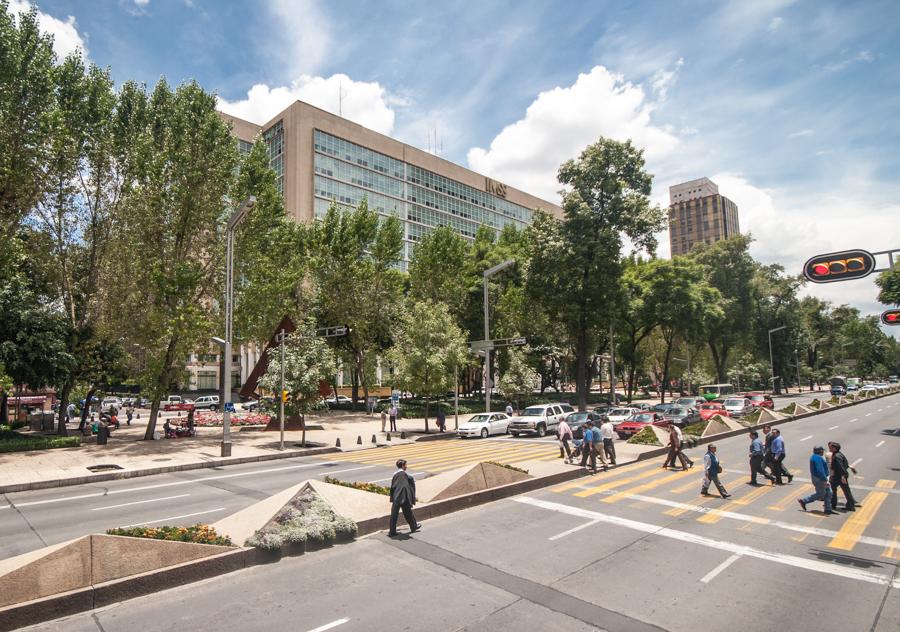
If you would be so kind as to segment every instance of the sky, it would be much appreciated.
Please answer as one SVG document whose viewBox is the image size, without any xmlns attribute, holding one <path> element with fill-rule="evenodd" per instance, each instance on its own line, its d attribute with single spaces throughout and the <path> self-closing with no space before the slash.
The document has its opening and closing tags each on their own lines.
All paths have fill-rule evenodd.
<svg viewBox="0 0 900 632">
<path fill-rule="evenodd" d="M 601 136 L 632 141 L 644 150 L 648 170 L 654 174 L 652 201 L 666 207 L 670 185 L 706 175 L 739 207 L 741 230 L 755 237 L 750 252 L 763 263 L 780 263 L 791 274 L 799 273 L 805 260 L 816 254 L 856 248 L 880 251 L 900 247 L 900 3 L 890 0 L 602 1 L 536 0 L 432 3 L 294 0 L 40 0 L 41 25 L 53 34 L 60 55 L 80 48 L 93 63 L 110 68 L 116 82 L 134 79 L 151 85 L 164 76 L 171 84 L 193 79 L 218 95 L 221 110 L 262 124 L 298 98 L 546 199 L 558 201 L 557 167 Z M 873 276 L 863 280 L 805 287 L 804 293 L 857 307 L 866 315 L 881 312 Z M 668 234 L 659 234 L 659 255 L 669 255 Z M 14 12 L 28 7 L 28 0 L 8 0 Z"/>
</svg>

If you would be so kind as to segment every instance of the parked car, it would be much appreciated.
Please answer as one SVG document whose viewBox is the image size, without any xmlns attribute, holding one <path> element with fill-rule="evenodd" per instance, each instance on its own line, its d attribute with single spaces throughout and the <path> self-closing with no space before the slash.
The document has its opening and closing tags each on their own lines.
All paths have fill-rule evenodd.
<svg viewBox="0 0 900 632">
<path fill-rule="evenodd" d="M 612 409 L 607 412 L 607 416 L 614 424 L 620 422 L 624 421 L 633 415 L 640 412 L 638 409 L 631 407 L 621 407 Z"/>
<path fill-rule="evenodd" d="M 593 408 L 591 411 L 598 415 L 603 415 L 607 414 L 610 409 L 615 408 L 608 404 L 603 404 Z"/>
<path fill-rule="evenodd" d="M 195 408 L 194 402 L 190 399 L 186 398 L 178 398 L 182 401 L 168 401 L 162 404 L 162 411 L 189 411 Z"/>
<path fill-rule="evenodd" d="M 682 428 L 691 424 L 700 422 L 702 419 L 697 409 L 677 406 L 675 406 L 663 413 L 663 417 L 666 422 L 670 422 Z"/>
<path fill-rule="evenodd" d="M 509 433 L 515 437 L 521 434 L 536 434 L 541 438 L 549 432 L 555 432 L 560 419 L 564 418 L 568 413 L 575 412 L 570 404 L 541 404 L 527 407 L 520 415 L 511 418 L 508 427 Z"/>
<path fill-rule="evenodd" d="M 723 403 L 725 408 L 732 417 L 738 417 L 746 415 L 754 411 L 755 407 L 750 402 L 749 398 L 743 397 L 730 397 L 725 399 Z"/>
<path fill-rule="evenodd" d="M 698 409 L 702 405 L 708 401 L 704 398 L 700 397 L 687 396 L 689 397 L 682 397 L 678 399 L 674 402 L 675 405 L 681 407 Z"/>
<path fill-rule="evenodd" d="M 337 395 L 337 396 L 326 399 L 325 403 L 329 405 L 342 404 L 352 404 L 352 398 L 342 395 Z"/>
<path fill-rule="evenodd" d="M 830 395 L 837 397 L 843 396 L 847 394 L 847 390 L 846 386 L 838 384 L 833 384 L 830 389 Z"/>
<path fill-rule="evenodd" d="M 213 411 L 218 410 L 220 405 L 220 399 L 218 395 L 210 395 L 208 396 L 201 396 L 194 401 L 194 405 L 195 409 L 207 409 Z"/>
<path fill-rule="evenodd" d="M 716 415 L 720 415 L 728 418 L 730 414 L 725 408 L 723 403 L 717 402 L 709 402 L 701 405 L 699 412 L 701 420 L 705 421 Z"/>
<path fill-rule="evenodd" d="M 572 430 L 574 438 L 578 439 L 583 438 L 583 425 L 589 420 L 593 421 L 595 425 L 599 425 L 603 419 L 603 415 L 597 413 L 593 411 L 587 411 L 583 412 L 577 411 L 570 414 L 564 418 Z"/>
<path fill-rule="evenodd" d="M 641 411 L 653 411 L 653 405 L 645 402 L 640 403 L 633 403 L 629 405 Z"/>
<path fill-rule="evenodd" d="M 458 436 L 462 438 L 471 437 L 479 437 L 486 438 L 491 435 L 506 434 L 510 418 L 504 413 L 476 414 L 466 422 L 459 425 L 458 432 Z"/>
<path fill-rule="evenodd" d="M 122 398 L 122 405 L 127 407 L 128 406 L 136 406 L 137 404 L 137 398 L 133 397 L 124 397 L 126 398 Z"/>
<path fill-rule="evenodd" d="M 889 376 L 888 380 L 890 384 L 896 384 L 900 383 L 900 378 L 896 375 L 893 375 Z"/>
<path fill-rule="evenodd" d="M 866 384 L 862 386 L 859 390 L 859 395 L 875 395 L 879 394 L 879 390 L 873 385 Z"/>
<path fill-rule="evenodd" d="M 744 394 L 744 397 L 748 399 L 750 403 L 755 409 L 762 408 L 774 409 L 774 402 L 771 396 L 767 394 L 754 392 Z"/>
<path fill-rule="evenodd" d="M 259 404 L 258 400 L 250 400 L 243 402 L 238 405 L 242 410 L 249 412 L 254 412 Z"/>
<path fill-rule="evenodd" d="M 647 426 L 652 424 L 664 428 L 666 424 L 662 417 L 659 413 L 651 412 L 637 412 L 626 419 L 614 425 L 614 430 L 621 440 L 627 439 L 641 431 Z"/>
<path fill-rule="evenodd" d="M 102 400 L 101 407 L 101 413 L 109 413 L 112 407 L 114 406 L 118 409 L 121 409 L 123 406 L 122 400 L 117 397 L 107 397 Z"/>
<path fill-rule="evenodd" d="M 676 406 L 677 405 L 671 402 L 665 402 L 667 403 L 662 403 L 654 405 L 652 409 L 655 413 L 656 412 L 663 414 L 668 410 Z"/>
</svg>

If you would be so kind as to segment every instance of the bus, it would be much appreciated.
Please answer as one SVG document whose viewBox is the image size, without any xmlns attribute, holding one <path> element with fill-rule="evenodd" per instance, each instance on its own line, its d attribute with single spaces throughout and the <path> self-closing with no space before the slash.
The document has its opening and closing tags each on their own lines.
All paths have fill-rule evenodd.
<svg viewBox="0 0 900 632">
<path fill-rule="evenodd" d="M 719 398 L 733 395 L 735 391 L 733 385 L 729 384 L 715 384 L 713 385 L 704 385 L 699 387 L 699 392 L 702 397 L 709 401 Z"/>
</svg>

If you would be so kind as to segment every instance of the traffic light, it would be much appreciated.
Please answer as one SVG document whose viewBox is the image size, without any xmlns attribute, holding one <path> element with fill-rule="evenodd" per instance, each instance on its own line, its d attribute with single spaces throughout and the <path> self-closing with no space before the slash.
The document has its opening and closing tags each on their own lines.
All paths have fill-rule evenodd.
<svg viewBox="0 0 900 632">
<path fill-rule="evenodd" d="M 872 273 L 875 268 L 875 259 L 872 254 L 864 250 L 852 250 L 819 255 L 809 259 L 804 266 L 804 275 L 806 279 L 815 283 L 825 283 L 862 278 Z"/>
<path fill-rule="evenodd" d="M 288 402 L 289 391 L 286 390 L 282 390 L 282 402 Z"/>
<path fill-rule="evenodd" d="M 891 309 L 884 311 L 881 315 L 881 320 L 883 324 L 888 325 L 900 325 L 900 309 Z"/>
</svg>

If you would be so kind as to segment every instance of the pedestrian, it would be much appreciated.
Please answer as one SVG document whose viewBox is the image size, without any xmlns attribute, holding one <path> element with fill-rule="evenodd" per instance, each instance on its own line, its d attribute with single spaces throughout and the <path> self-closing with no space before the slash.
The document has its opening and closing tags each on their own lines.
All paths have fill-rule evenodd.
<svg viewBox="0 0 900 632">
<path fill-rule="evenodd" d="M 682 465 L 682 470 L 686 470 L 693 466 L 693 462 L 688 459 L 683 453 L 681 448 L 683 440 L 683 435 L 680 428 L 676 424 L 669 422 L 669 450 L 666 461 L 662 468 L 675 467 L 676 457 Z"/>
<path fill-rule="evenodd" d="M 675 430 L 678 438 L 677 449 L 677 455 L 683 466 L 686 462 L 688 469 L 692 468 L 694 463 L 684 452 L 684 438 L 682 429 L 679 426 L 675 425 Z"/>
<path fill-rule="evenodd" d="M 830 474 L 829 480 L 832 493 L 832 502 L 831 509 L 836 511 L 838 502 L 837 493 L 838 487 L 842 490 L 845 496 L 845 511 L 855 511 L 856 504 L 853 495 L 849 486 L 849 478 L 851 471 L 856 471 L 849 464 L 846 457 L 841 451 L 841 445 L 837 442 L 829 442 L 828 445 L 831 453 Z"/>
<path fill-rule="evenodd" d="M 513 416 L 514 412 L 513 406 L 512 406 L 511 402 L 507 402 L 506 409 L 505 407 L 505 412 L 507 416 Z"/>
<path fill-rule="evenodd" d="M 421 530 L 421 524 L 417 523 L 413 514 L 412 507 L 416 502 L 416 492 L 415 479 L 407 473 L 407 460 L 400 459 L 396 462 L 397 470 L 392 477 L 389 500 L 392 504 L 390 519 L 389 536 L 394 538 L 397 534 L 396 528 L 399 514 L 401 509 L 410 528 L 410 534 Z"/>
<path fill-rule="evenodd" d="M 603 452 L 600 451 L 598 447 L 600 443 L 600 434 L 599 429 L 594 428 L 593 421 L 589 420 L 584 424 L 584 437 L 582 447 L 582 454 L 581 467 L 587 467 L 588 458 L 590 461 L 590 469 L 592 473 L 597 473 L 597 460 L 598 456 L 606 471 L 608 468 Z"/>
<path fill-rule="evenodd" d="M 829 468 L 824 456 L 824 448 L 821 446 L 815 446 L 809 462 L 809 466 L 812 482 L 815 488 L 814 493 L 802 498 L 797 499 L 803 511 L 806 511 L 809 503 L 819 500 L 824 501 L 824 514 L 829 515 L 835 513 L 831 510 L 832 502 L 832 490 L 828 483 L 829 473 Z"/>
<path fill-rule="evenodd" d="M 397 406 L 394 404 L 392 404 L 389 413 L 390 427 L 391 431 L 397 432 L 396 422 L 398 413 L 399 412 Z"/>
<path fill-rule="evenodd" d="M 560 449 L 560 458 L 565 457 L 565 463 L 571 463 L 571 450 L 569 446 L 569 441 L 573 439 L 573 433 L 570 426 L 564 418 L 559 422 L 557 431 Z"/>
<path fill-rule="evenodd" d="M 133 418 L 134 412 L 134 408 L 132 404 L 130 404 L 126 407 L 126 411 L 127 425 L 131 426 L 131 422 Z"/>
<path fill-rule="evenodd" d="M 721 465 L 716 454 L 717 450 L 716 445 L 711 443 L 704 457 L 704 477 L 701 490 L 701 495 L 706 496 L 710 496 L 708 490 L 711 483 L 714 483 L 722 498 L 726 498 L 730 497 L 718 477 L 722 470 Z"/>
<path fill-rule="evenodd" d="M 74 402 L 70 402 L 67 407 L 66 412 L 67 410 L 67 423 L 70 423 L 74 421 L 76 413 L 76 408 Z"/>
<path fill-rule="evenodd" d="M 386 425 L 387 421 L 387 415 L 386 408 L 382 407 L 380 416 L 381 420 L 381 432 L 385 432 Z"/>
<path fill-rule="evenodd" d="M 789 484 L 793 479 L 793 475 L 786 468 L 783 463 L 786 456 L 784 441 L 781 435 L 780 430 L 776 428 L 771 432 L 775 435 L 772 441 L 772 449 L 774 472 L 773 472 L 775 479 L 772 484 L 783 485 L 783 477 L 787 477 Z"/>
<path fill-rule="evenodd" d="M 775 471 L 774 462 L 774 458 L 772 452 L 772 443 L 775 435 L 770 425 L 766 424 L 762 428 L 764 440 L 764 457 L 762 470 L 764 473 L 767 467 L 770 475 L 774 476 Z"/>
<path fill-rule="evenodd" d="M 437 412 L 436 419 L 436 423 L 440 432 L 446 432 L 446 418 L 443 410 L 440 406 Z"/>
<path fill-rule="evenodd" d="M 765 450 L 757 432 L 752 430 L 750 434 L 751 440 L 749 451 L 750 475 L 750 480 L 749 484 L 755 486 L 759 485 L 757 478 L 760 473 L 767 479 L 771 481 L 772 477 L 765 471 L 764 466 Z"/>
<path fill-rule="evenodd" d="M 616 465 L 616 455 L 614 442 L 615 436 L 614 425 L 606 415 L 602 415 L 601 418 L 602 422 L 600 428 L 600 434 L 603 442 L 604 452 L 611 465 Z"/>
</svg>

